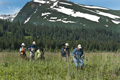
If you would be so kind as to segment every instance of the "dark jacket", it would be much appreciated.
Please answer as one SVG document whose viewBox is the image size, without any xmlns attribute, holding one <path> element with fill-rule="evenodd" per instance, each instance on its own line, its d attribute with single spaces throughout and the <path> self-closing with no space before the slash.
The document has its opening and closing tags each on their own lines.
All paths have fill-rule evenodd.
<svg viewBox="0 0 120 80">
<path fill-rule="evenodd" d="M 69 48 L 63 48 L 62 48 L 62 57 L 66 57 L 67 55 L 70 56 L 70 52 Z M 65 49 L 66 51 L 63 50 Z"/>
</svg>

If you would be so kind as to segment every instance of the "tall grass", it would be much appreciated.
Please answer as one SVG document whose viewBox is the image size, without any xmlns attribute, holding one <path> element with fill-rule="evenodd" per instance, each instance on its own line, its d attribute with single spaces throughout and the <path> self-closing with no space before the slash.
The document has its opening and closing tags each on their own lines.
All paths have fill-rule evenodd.
<svg viewBox="0 0 120 80">
<path fill-rule="evenodd" d="M 112 53 L 86 53 L 86 59 L 84 59 L 84 69 L 82 70 L 77 70 L 74 65 L 74 62 L 72 62 L 72 57 L 69 61 L 69 62 L 64 61 L 59 54 L 60 53 L 46 53 L 45 56 L 45 61 L 39 60 L 35 60 L 31 61 L 20 58 L 19 53 L 17 52 L 1 52 L 0 55 L 0 80 L 120 80 L 120 54 Z M 28 53 L 27 54 L 28 56 Z"/>
</svg>

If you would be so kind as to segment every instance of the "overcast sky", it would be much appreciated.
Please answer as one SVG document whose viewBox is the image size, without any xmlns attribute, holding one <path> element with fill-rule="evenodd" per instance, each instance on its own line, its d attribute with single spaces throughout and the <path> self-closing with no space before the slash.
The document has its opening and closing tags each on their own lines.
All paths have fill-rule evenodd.
<svg viewBox="0 0 120 80">
<path fill-rule="evenodd" d="M 0 0 L 0 14 L 13 14 L 19 12 L 19 11 L 28 1 L 32 1 L 30 0 Z M 81 4 L 88 5 L 92 5 L 99 6 L 112 9 L 116 10 L 120 10 L 120 0 L 68 0 L 70 1 Z"/>
</svg>

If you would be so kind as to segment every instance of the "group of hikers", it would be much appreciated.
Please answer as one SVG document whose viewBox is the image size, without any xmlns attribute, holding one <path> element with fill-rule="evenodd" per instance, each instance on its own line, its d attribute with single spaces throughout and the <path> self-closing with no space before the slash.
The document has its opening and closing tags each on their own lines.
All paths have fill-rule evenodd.
<svg viewBox="0 0 120 80">
<path fill-rule="evenodd" d="M 44 54 L 44 48 L 39 48 L 41 47 L 36 48 L 36 43 L 37 42 L 33 41 L 31 46 L 28 48 L 30 57 L 30 60 L 39 59 L 44 60 L 45 59 Z M 25 43 L 22 43 L 19 51 L 20 52 L 20 56 L 23 58 L 27 59 L 26 50 Z"/>
<path fill-rule="evenodd" d="M 44 53 L 44 48 L 39 48 L 41 47 L 36 48 L 36 43 L 37 42 L 33 41 L 31 46 L 28 48 L 30 57 L 30 60 L 37 59 L 45 60 Z M 77 48 L 75 48 L 72 52 L 73 59 L 75 64 L 75 67 L 78 68 L 79 63 L 81 67 L 81 69 L 83 69 L 84 63 L 83 64 L 83 59 L 85 55 L 84 56 L 83 50 L 81 44 L 78 44 Z M 61 55 L 64 60 L 68 61 L 70 57 L 70 53 L 69 44 L 67 43 L 63 44 L 62 45 L 62 50 Z M 20 49 L 20 56 L 23 58 L 27 58 L 26 54 L 26 50 L 25 43 L 22 43 Z"/>
<path fill-rule="evenodd" d="M 81 69 L 83 69 L 84 63 L 83 64 L 83 59 L 85 56 L 83 52 L 83 50 L 81 44 L 78 44 L 77 48 L 75 48 L 72 52 L 73 60 L 74 58 L 75 67 L 78 68 L 79 63 L 81 67 Z M 65 58 L 67 62 L 69 60 L 70 56 L 69 44 L 67 43 L 64 44 L 66 45 L 62 44 L 63 45 L 62 50 L 62 54 L 61 54 L 63 58 Z"/>
</svg>

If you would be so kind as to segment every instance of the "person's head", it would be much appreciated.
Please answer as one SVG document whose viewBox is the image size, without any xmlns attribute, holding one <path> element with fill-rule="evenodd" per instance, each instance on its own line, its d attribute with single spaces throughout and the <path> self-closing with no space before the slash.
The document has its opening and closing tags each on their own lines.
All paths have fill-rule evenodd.
<svg viewBox="0 0 120 80">
<path fill-rule="evenodd" d="M 25 47 L 25 44 L 23 43 L 20 45 L 23 47 Z"/>
<path fill-rule="evenodd" d="M 32 44 L 35 45 L 36 45 L 36 42 L 34 40 Z"/>
<path fill-rule="evenodd" d="M 69 46 L 69 44 L 67 43 L 65 43 L 65 48 L 68 48 Z"/>
<path fill-rule="evenodd" d="M 82 49 L 82 47 L 80 43 L 78 46 L 78 50 Z"/>
</svg>

